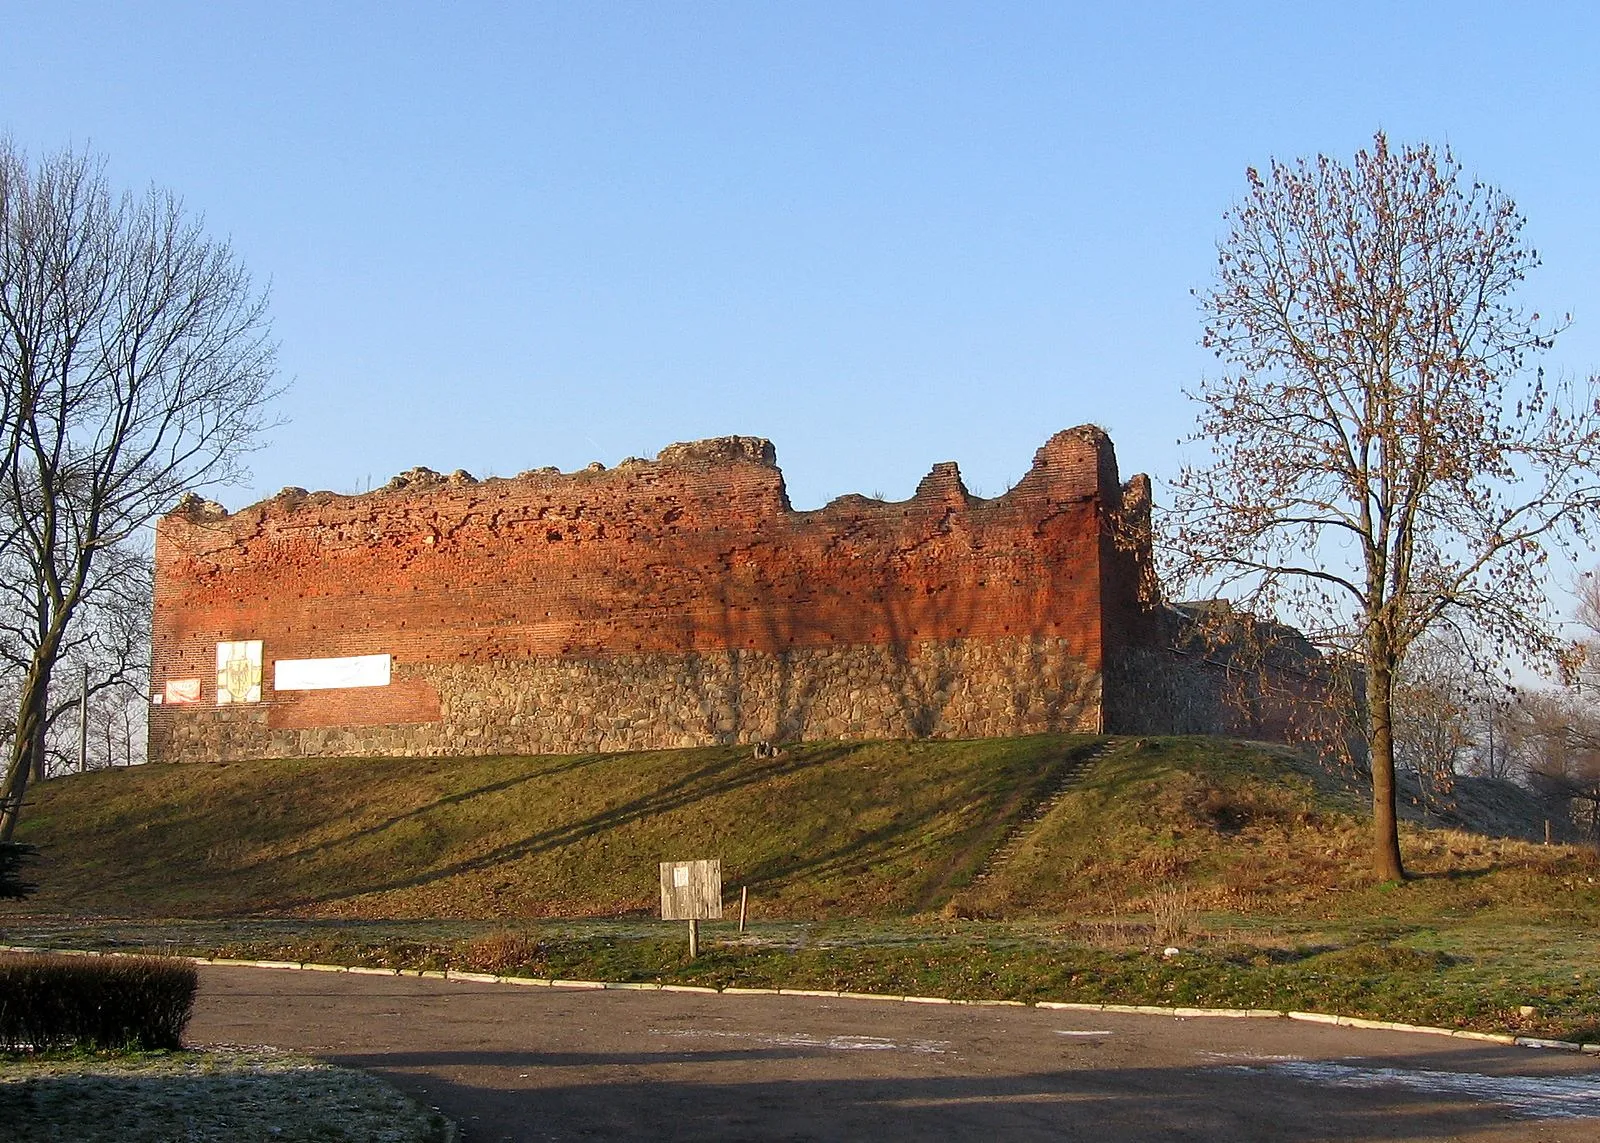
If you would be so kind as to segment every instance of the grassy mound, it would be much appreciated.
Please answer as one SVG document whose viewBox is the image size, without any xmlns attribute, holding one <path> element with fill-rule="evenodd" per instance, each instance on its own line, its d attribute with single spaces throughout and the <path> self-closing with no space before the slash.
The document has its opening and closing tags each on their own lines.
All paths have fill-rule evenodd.
<svg viewBox="0 0 1600 1143">
<path fill-rule="evenodd" d="M 1508 922 L 1588 921 L 1600 909 L 1587 852 L 1441 828 L 1406 827 L 1402 846 L 1419 879 L 1399 898 L 1370 883 L 1362 794 L 1337 776 L 1280 748 L 1199 738 L 1115 739 L 1042 735 L 1009 740 L 803 744 L 767 759 L 735 747 L 603 755 L 449 759 L 305 760 L 142 768 L 54 780 L 39 787 L 22 832 L 41 852 L 33 911 L 161 917 L 273 914 L 328 918 L 571 918 L 653 913 L 660 860 L 719 855 L 729 894 L 747 884 L 759 917 L 894 917 L 934 912 L 983 918 L 1148 916 L 1177 931 L 1197 912 L 1330 918 L 1410 911 L 1409 916 L 1488 911 Z M 1496 801 L 1503 828 L 1507 797 Z"/>
<path fill-rule="evenodd" d="M 21 832 L 41 850 L 33 909 L 154 916 L 207 916 L 259 912 L 355 917 L 599 916 L 654 909 L 660 860 L 719 855 L 730 891 L 746 883 L 767 916 L 898 915 L 937 907 L 970 879 L 999 842 L 1075 759 L 1097 745 L 1093 738 L 1044 736 L 1012 740 L 807 744 L 758 760 L 743 746 L 603 755 L 450 759 L 304 760 L 143 768 L 66 778 L 40 786 Z"/>
<path fill-rule="evenodd" d="M 1414 879 L 1403 892 L 1371 882 L 1371 838 L 1365 791 L 1314 762 L 1280 749 L 1199 738 L 1155 738 L 1120 742 L 1029 833 L 1007 866 L 982 884 L 954 891 L 951 904 L 961 915 L 1116 917 L 1137 913 L 1182 931 L 1185 916 L 1203 913 L 1330 920 L 1380 916 L 1409 921 L 1465 916 L 1515 923 L 1586 923 L 1600 914 L 1600 868 L 1593 850 L 1566 845 L 1546 846 L 1495 833 L 1533 834 L 1539 806 L 1506 784 L 1464 782 L 1445 815 L 1455 826 L 1402 822 L 1402 851 Z M 1486 805 L 1493 810 L 1475 822 L 1473 811 Z"/>
</svg>

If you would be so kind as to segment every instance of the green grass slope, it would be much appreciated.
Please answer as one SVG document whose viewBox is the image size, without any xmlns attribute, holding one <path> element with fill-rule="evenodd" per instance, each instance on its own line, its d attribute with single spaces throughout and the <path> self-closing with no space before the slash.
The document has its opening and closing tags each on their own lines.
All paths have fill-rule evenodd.
<svg viewBox="0 0 1600 1143">
<path fill-rule="evenodd" d="M 1403 850 L 1418 877 L 1398 899 L 1371 883 L 1361 794 L 1333 774 L 1282 749 L 1201 738 L 1111 739 L 1041 736 L 1004 740 L 803 744 L 764 760 L 739 747 L 600 755 L 450 759 L 306 760 L 138 768 L 56 780 L 37 788 L 20 836 L 43 851 L 28 911 L 137 917 L 215 917 L 257 914 L 366 919 L 599 917 L 654 912 L 659 860 L 720 856 L 730 897 L 744 884 L 762 918 L 899 917 L 931 913 L 978 918 L 1155 916 L 1157 912 L 1335 919 L 1372 915 L 1492 915 L 1509 923 L 1586 922 L 1600 914 L 1592 853 L 1453 829 L 1404 827 Z"/>
<path fill-rule="evenodd" d="M 1508 783 L 1463 780 L 1443 813 L 1401 823 L 1402 852 L 1413 878 L 1400 894 L 1371 880 L 1369 793 L 1317 763 L 1280 748 L 1199 738 L 1121 740 L 1027 835 L 1012 860 L 981 884 L 955 889 L 951 905 L 965 915 L 984 917 L 1165 915 L 1180 914 L 1332 921 L 1371 918 L 1430 923 L 1472 916 L 1478 923 L 1587 924 L 1600 918 L 1600 865 L 1592 848 L 1531 843 L 1521 838 L 1542 832 L 1542 809 L 1531 796 Z"/>
<path fill-rule="evenodd" d="M 971 877 L 998 842 L 1076 756 L 1093 748 L 1092 738 L 1048 736 L 1013 740 L 804 744 L 764 760 L 739 747 L 602 755 L 432 759 L 303 760 L 140 768 L 64 778 L 36 788 L 20 835 L 43 851 L 29 908 L 149 916 L 202 916 L 262 912 L 388 918 L 596 916 L 654 908 L 660 860 L 716 856 L 723 860 L 725 886 L 749 885 L 765 916 L 895 915 L 937 907 Z"/>
</svg>

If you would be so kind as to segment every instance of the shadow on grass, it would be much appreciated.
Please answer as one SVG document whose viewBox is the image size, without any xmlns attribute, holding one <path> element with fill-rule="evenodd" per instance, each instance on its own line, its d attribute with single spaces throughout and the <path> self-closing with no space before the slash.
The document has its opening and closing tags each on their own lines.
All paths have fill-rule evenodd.
<svg viewBox="0 0 1600 1143">
<path fill-rule="evenodd" d="M 350 845 L 393 829 L 407 821 L 421 818 L 445 807 L 460 805 L 477 798 L 505 792 L 535 782 L 578 770 L 605 760 L 609 755 L 593 753 L 577 756 L 557 765 L 441 797 L 372 825 L 355 831 L 338 839 L 338 844 Z M 294 860 L 308 851 L 308 847 L 291 851 L 283 860 Z"/>
<path fill-rule="evenodd" d="M 842 744 L 793 750 L 775 759 L 752 760 L 745 747 L 730 748 L 720 757 L 689 771 L 644 795 L 576 821 L 568 822 L 464 860 L 457 861 L 420 874 L 347 883 L 338 893 L 308 896 L 286 902 L 288 908 L 311 907 L 361 894 L 413 888 L 458 876 L 487 871 L 532 856 L 569 846 L 600 834 L 711 799 L 737 793 L 776 779 L 832 764 L 855 752 L 859 746 Z M 950 809 L 936 804 L 918 815 L 903 818 L 814 857 L 777 857 L 744 874 L 751 884 L 847 870 L 868 852 L 896 844 Z M 443 800 L 321 846 L 325 849 L 345 847 L 397 825 L 401 819 L 422 816 L 447 803 Z M 609 756 L 591 754 L 564 766 L 562 770 L 577 770 Z M 500 785 L 508 786 L 543 777 L 558 771 L 544 771 Z M 279 858 L 265 866 L 293 864 L 299 854 Z M 478 793 L 469 791 L 453 799 L 458 803 Z"/>
<path fill-rule="evenodd" d="M 918 912 L 937 908 L 956 891 L 970 886 L 990 862 L 1012 841 L 1020 838 L 1031 825 L 1042 824 L 1031 819 L 1035 811 L 1057 794 L 1084 782 L 1109 739 L 1098 737 L 1057 750 L 1028 782 L 1015 785 L 1010 794 L 981 821 L 966 831 L 952 846 L 953 852 L 925 883 L 913 906 Z"/>
<path fill-rule="evenodd" d="M 968 880 L 1030 810 L 1097 740 L 1050 743 L 1007 767 L 1006 781 L 980 795 L 987 806 L 980 819 L 954 836 L 925 840 L 928 828 L 960 808 L 945 801 L 930 803 L 914 813 L 902 810 L 892 821 L 853 836 L 837 822 L 830 823 L 828 843 L 813 850 L 769 854 L 738 870 L 741 882 L 769 889 L 806 878 L 849 877 L 891 851 L 901 860 L 926 844 L 954 850 L 936 865 L 921 871 L 904 895 L 919 908 L 928 907 Z M 283 908 L 314 908 L 359 895 L 410 889 L 461 876 L 486 872 L 711 800 L 732 797 L 781 779 L 845 763 L 864 746 L 854 743 L 793 747 L 775 759 L 752 759 L 745 747 L 731 747 L 644 794 L 575 821 L 567 821 L 465 859 L 410 874 L 399 871 L 391 877 L 351 867 L 336 892 L 309 893 L 283 901 Z M 558 766 L 453 794 L 317 846 L 319 863 L 341 864 L 340 854 L 411 821 L 525 784 L 587 769 L 616 756 L 593 754 L 575 758 Z M 307 851 L 303 848 L 256 867 L 270 880 L 290 885 Z M 348 868 L 358 863 L 353 857 L 342 860 Z"/>
<path fill-rule="evenodd" d="M 1517 863 L 1500 863 L 1478 868 L 1425 871 L 1407 870 L 1406 883 L 1449 882 L 1468 882 L 1491 876 L 1496 873 L 1519 868 Z"/>
</svg>

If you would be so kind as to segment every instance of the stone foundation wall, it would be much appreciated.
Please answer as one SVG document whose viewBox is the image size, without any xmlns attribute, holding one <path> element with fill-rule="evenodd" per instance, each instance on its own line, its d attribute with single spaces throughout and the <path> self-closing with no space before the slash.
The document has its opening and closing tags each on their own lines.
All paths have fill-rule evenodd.
<svg viewBox="0 0 1600 1143">
<path fill-rule="evenodd" d="M 426 696 L 438 713 L 436 720 L 363 724 L 355 711 L 331 720 L 320 710 L 307 717 L 296 698 L 202 711 L 159 709 L 152 719 L 152 753 L 167 761 L 316 756 L 411 756 L 606 751 L 807 739 L 978 737 L 1101 729 L 1100 683 L 1060 638 L 923 642 L 900 652 L 881 646 L 808 649 L 777 653 L 742 651 L 614 656 L 600 659 L 415 665 L 399 668 L 393 686 Z"/>
</svg>

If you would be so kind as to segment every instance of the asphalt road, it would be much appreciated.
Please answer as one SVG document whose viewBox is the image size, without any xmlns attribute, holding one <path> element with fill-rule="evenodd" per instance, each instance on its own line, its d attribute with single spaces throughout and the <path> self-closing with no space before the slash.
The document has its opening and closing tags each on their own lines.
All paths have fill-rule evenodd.
<svg viewBox="0 0 1600 1143">
<path fill-rule="evenodd" d="M 380 1074 L 462 1124 L 465 1143 L 547 1140 L 1084 1140 L 1100 1143 L 1140 1140 L 1244 1140 L 1600 1141 L 1600 1063 L 1592 1058 L 1407 1033 L 1374 1032 L 1280 1020 L 1160 1017 L 790 997 L 547 989 L 396 977 L 214 967 L 201 969 L 201 994 L 187 1037 L 193 1043 L 268 1044 L 301 1050 Z"/>
</svg>

